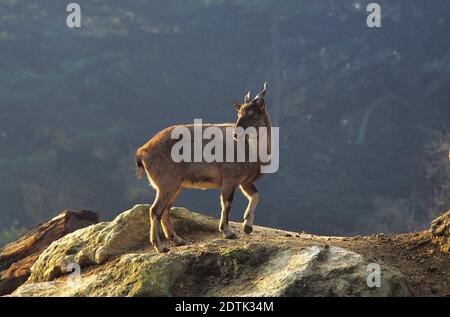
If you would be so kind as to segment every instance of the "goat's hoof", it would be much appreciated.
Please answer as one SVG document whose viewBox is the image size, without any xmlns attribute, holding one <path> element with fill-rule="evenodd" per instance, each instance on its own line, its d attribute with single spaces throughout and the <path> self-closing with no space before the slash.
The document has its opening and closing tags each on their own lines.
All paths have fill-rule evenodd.
<svg viewBox="0 0 450 317">
<path fill-rule="evenodd" d="M 243 230 L 247 235 L 248 233 L 248 235 L 252 233 L 253 229 L 252 227 L 248 225 L 244 225 Z"/>
<path fill-rule="evenodd" d="M 223 233 L 224 238 L 227 239 L 237 239 L 237 235 L 235 233 L 231 232 L 226 232 L 228 233 Z"/>
<path fill-rule="evenodd" d="M 176 246 L 183 246 L 187 244 L 187 241 L 179 237 L 175 237 L 173 241 L 173 244 Z"/>
<path fill-rule="evenodd" d="M 154 250 L 155 248 L 156 252 L 161 254 L 162 253 L 167 253 L 169 250 L 169 248 L 162 246 L 159 247 L 155 246 L 154 245 Z"/>
</svg>

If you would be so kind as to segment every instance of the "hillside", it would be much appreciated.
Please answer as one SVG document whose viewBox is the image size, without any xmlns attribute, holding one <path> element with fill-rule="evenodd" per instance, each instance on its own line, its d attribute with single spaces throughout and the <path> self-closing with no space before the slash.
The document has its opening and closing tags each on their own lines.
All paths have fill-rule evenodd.
<svg viewBox="0 0 450 317">
<path fill-rule="evenodd" d="M 14 291 L 10 296 L 412 296 L 450 296 L 450 258 L 448 253 L 450 230 L 450 211 L 434 221 L 431 230 L 399 235 L 389 235 L 381 234 L 369 236 L 345 237 L 318 236 L 256 226 L 252 235 L 248 236 L 241 231 L 238 222 L 230 225 L 238 235 L 237 240 L 225 240 L 217 230 L 218 220 L 180 208 L 172 208 L 174 227 L 180 235 L 189 241 L 189 245 L 171 248 L 168 254 L 157 254 L 148 245 L 148 205 L 138 205 L 122 213 L 111 222 L 101 222 L 65 235 L 45 249 L 31 268 L 31 275 L 27 282 Z M 375 262 L 381 266 L 381 287 L 369 288 L 366 282 L 368 273 L 367 265 Z M 66 277 L 66 266 L 77 262 L 81 268 L 80 280 Z"/>
<path fill-rule="evenodd" d="M 52 217 L 57 210 L 85 208 L 102 212 L 102 219 L 109 220 L 138 201 L 152 202 L 154 194 L 145 183 L 134 178 L 134 152 L 161 129 L 176 124 L 190 124 L 197 118 L 207 122 L 233 122 L 237 118 L 230 102 L 241 101 L 249 89 L 254 94 L 268 81 L 267 107 L 274 125 L 280 128 L 280 168 L 277 174 L 264 177 L 256 184 L 261 195 L 258 220 L 261 225 L 326 235 L 365 235 L 381 232 L 392 233 L 422 230 L 442 211 L 450 209 L 450 167 L 448 163 L 450 103 L 450 6 L 447 0 L 424 1 L 420 0 L 383 1 L 383 27 L 377 30 L 366 28 L 366 1 L 224 0 L 108 0 L 82 1 L 82 29 L 71 29 L 66 26 L 66 3 L 53 0 L 27 1 L 0 0 L 0 178 L 9 181 L 0 183 L 0 245 L 14 240 L 23 230 Z M 194 191 L 179 196 L 178 204 L 215 216 L 219 196 Z M 245 209 L 246 199 L 236 194 L 235 207 Z"/>
</svg>

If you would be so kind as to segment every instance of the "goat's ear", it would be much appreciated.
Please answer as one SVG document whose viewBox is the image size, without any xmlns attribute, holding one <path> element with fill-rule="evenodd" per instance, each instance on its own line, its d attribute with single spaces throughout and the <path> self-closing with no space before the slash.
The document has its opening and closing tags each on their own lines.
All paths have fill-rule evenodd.
<svg viewBox="0 0 450 317">
<path fill-rule="evenodd" d="M 241 106 L 241 105 L 236 102 L 233 101 L 232 104 L 235 110 L 238 111 L 240 110 Z"/>
<path fill-rule="evenodd" d="M 263 98 L 258 98 L 256 102 L 257 104 L 258 109 L 262 112 L 266 111 L 265 110 L 265 102 Z"/>
</svg>

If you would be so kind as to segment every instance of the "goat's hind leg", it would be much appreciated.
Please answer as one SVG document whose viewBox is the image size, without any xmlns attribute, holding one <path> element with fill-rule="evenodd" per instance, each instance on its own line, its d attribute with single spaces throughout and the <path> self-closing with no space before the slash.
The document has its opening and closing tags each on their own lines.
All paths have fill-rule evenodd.
<svg viewBox="0 0 450 317">
<path fill-rule="evenodd" d="M 168 203 L 166 197 L 158 190 L 155 200 L 153 204 L 150 208 L 150 240 L 151 244 L 155 249 L 159 253 L 169 252 L 169 249 L 163 246 L 161 242 L 160 235 L 161 230 L 160 229 L 160 220 L 161 220 L 165 205 Z"/>
<path fill-rule="evenodd" d="M 237 238 L 236 234 L 231 231 L 228 226 L 229 220 L 229 216 L 231 209 L 231 204 L 233 200 L 234 193 L 236 186 L 224 186 L 222 189 L 220 198 L 222 210 L 221 211 L 221 217 L 220 222 L 219 229 L 223 234 L 224 238 L 229 239 L 235 239 Z"/>
<path fill-rule="evenodd" d="M 177 192 L 171 200 L 171 202 L 164 211 L 162 216 L 161 223 L 165 236 L 165 237 L 173 242 L 175 246 L 181 246 L 186 244 L 187 242 L 183 239 L 178 236 L 174 230 L 170 219 L 170 209 L 176 198 L 177 195 L 178 197 L 179 189 Z"/>
</svg>

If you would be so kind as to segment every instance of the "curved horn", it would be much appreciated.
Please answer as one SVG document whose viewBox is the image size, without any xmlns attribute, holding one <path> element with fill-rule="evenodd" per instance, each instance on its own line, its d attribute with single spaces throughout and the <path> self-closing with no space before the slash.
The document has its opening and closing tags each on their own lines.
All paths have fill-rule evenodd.
<svg viewBox="0 0 450 317">
<path fill-rule="evenodd" d="M 265 95 L 267 91 L 267 82 L 265 82 L 263 88 L 263 90 L 259 93 L 257 95 L 254 99 L 255 100 L 259 98 L 263 98 Z"/>
<path fill-rule="evenodd" d="M 244 103 L 249 103 L 251 100 L 251 93 L 249 90 L 246 96 L 245 94 L 244 101 Z"/>
</svg>

